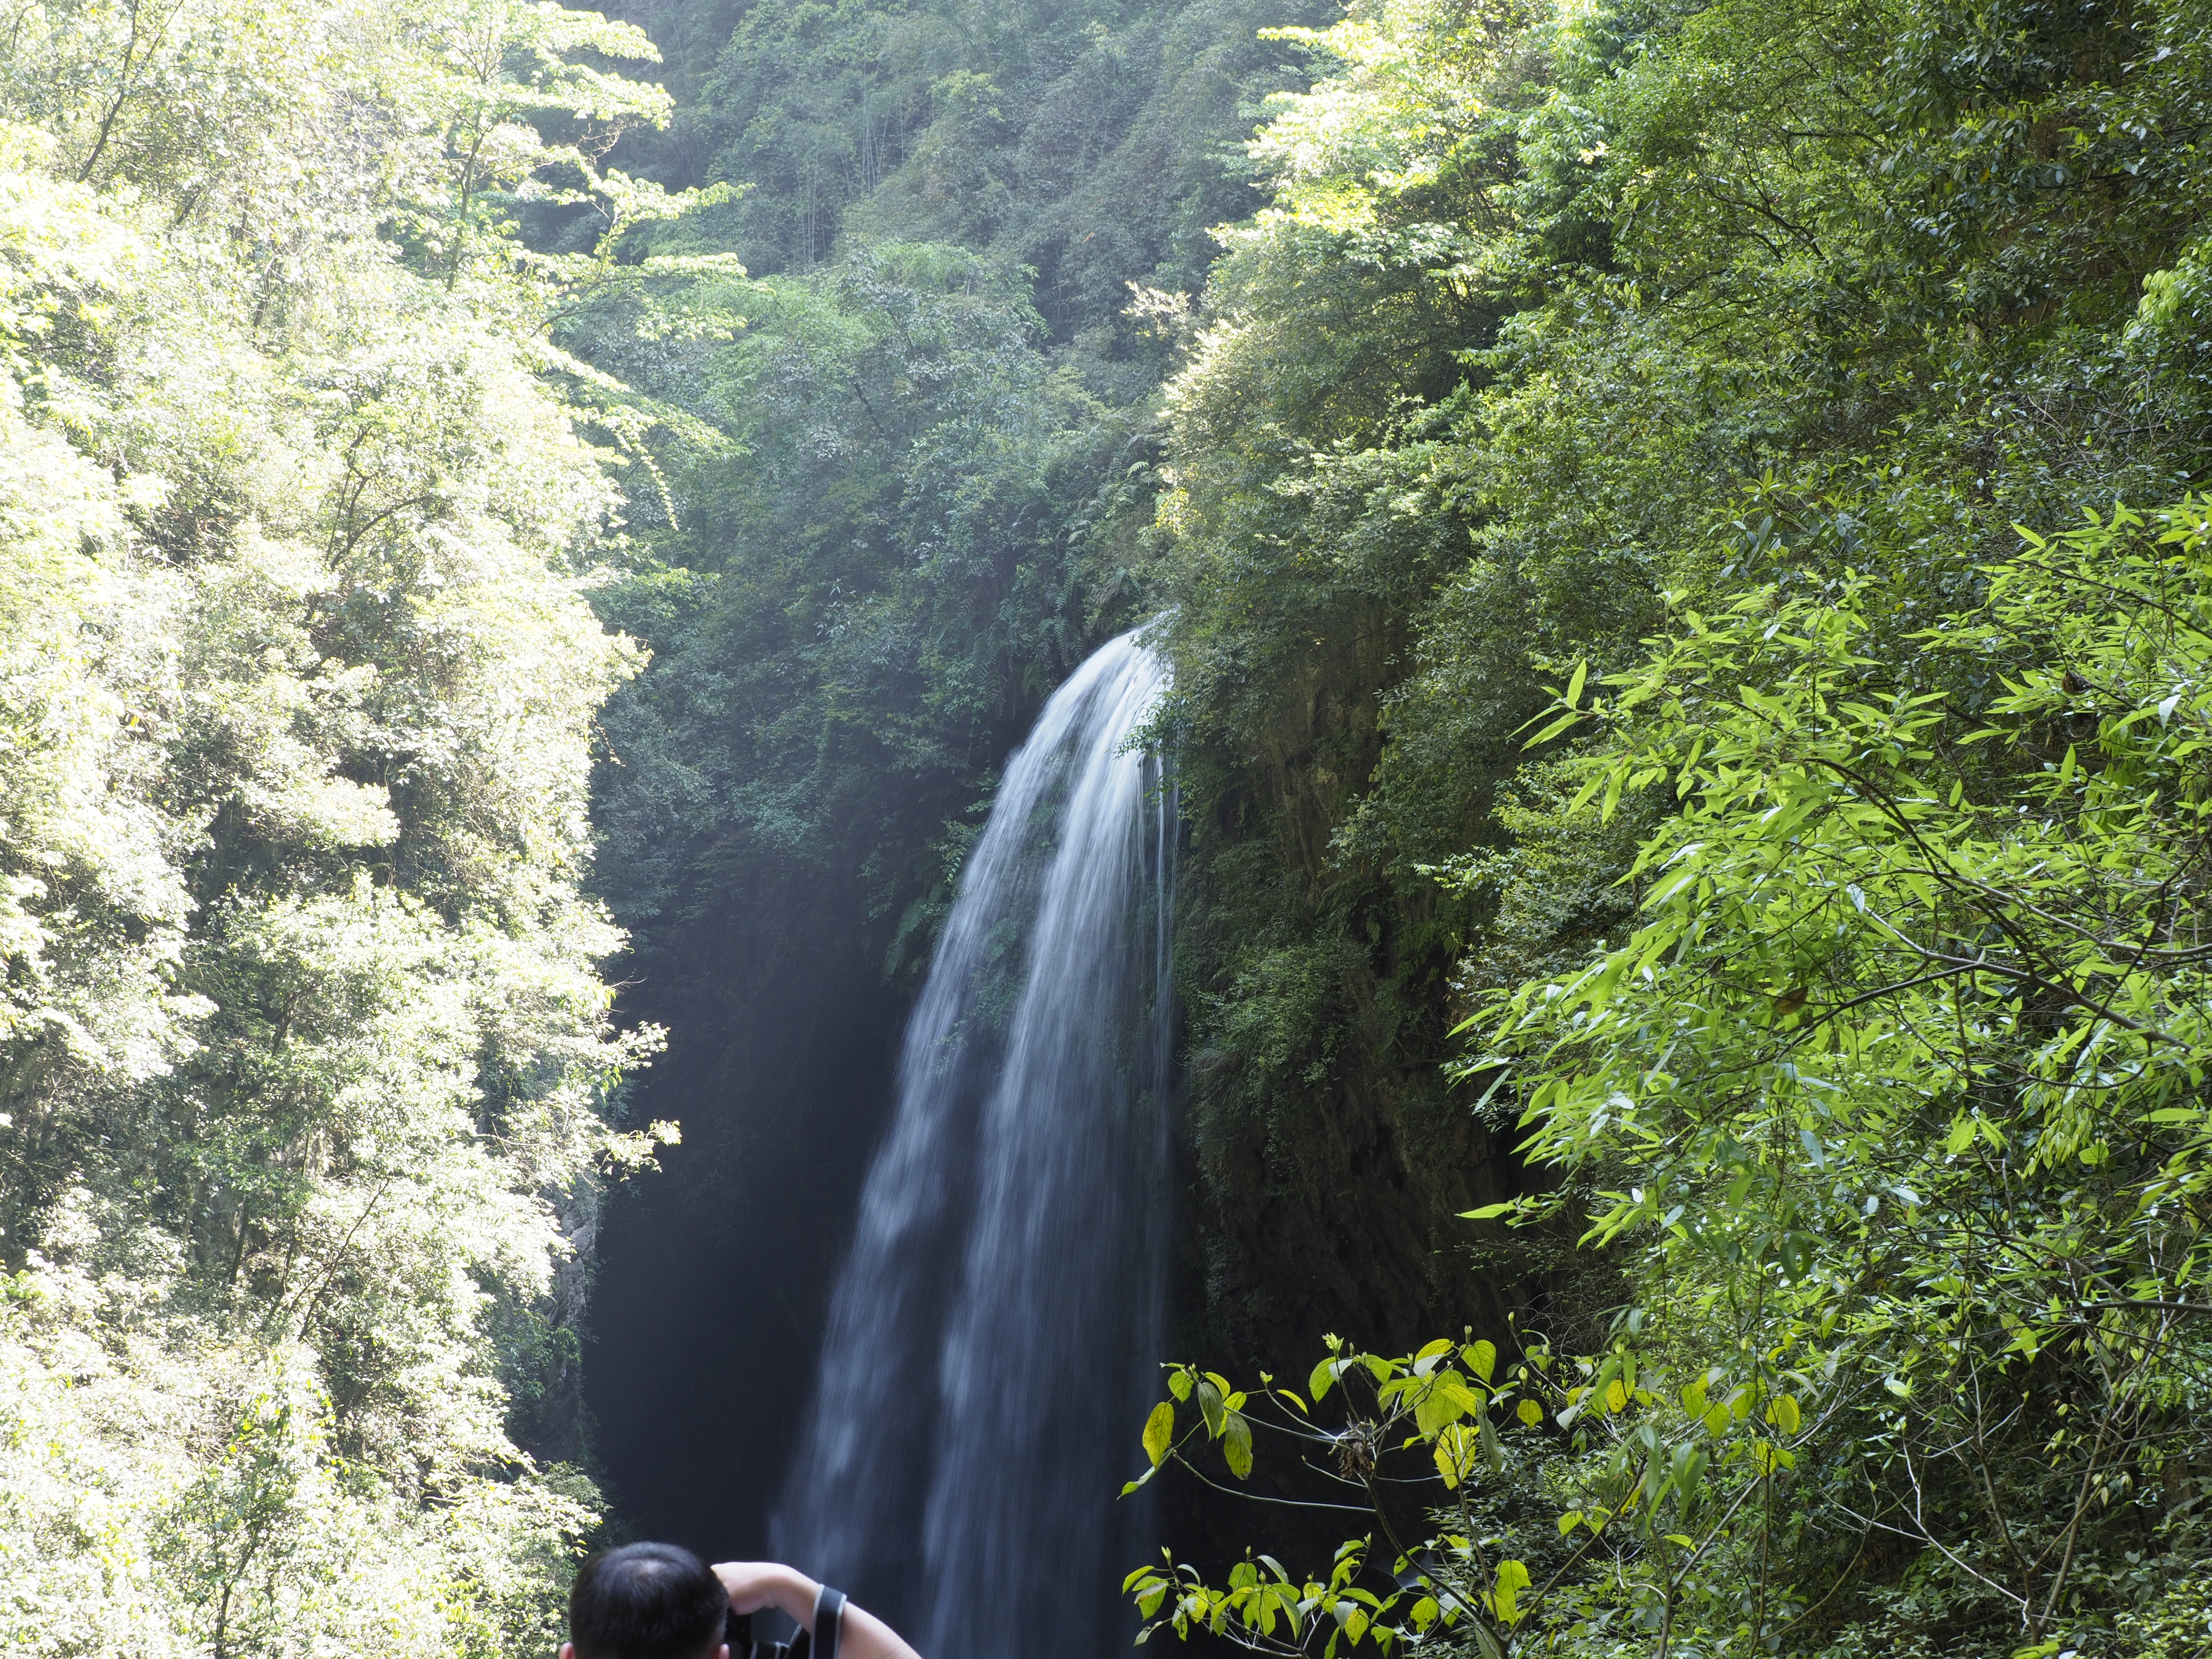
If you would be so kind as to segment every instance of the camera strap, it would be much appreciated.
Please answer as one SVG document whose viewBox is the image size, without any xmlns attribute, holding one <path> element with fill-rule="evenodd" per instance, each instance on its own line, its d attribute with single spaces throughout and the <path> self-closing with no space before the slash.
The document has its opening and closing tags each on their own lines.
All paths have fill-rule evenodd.
<svg viewBox="0 0 2212 1659">
<path fill-rule="evenodd" d="M 824 1584 L 817 1591 L 811 1630 L 801 1629 L 790 1644 L 754 1639 L 750 1615 L 732 1612 L 726 1616 L 725 1637 L 732 1659 L 838 1659 L 842 1615 L 848 1599 L 843 1592 Z"/>
<path fill-rule="evenodd" d="M 811 1659 L 837 1659 L 841 1637 L 842 1614 L 848 1597 L 841 1591 L 823 1583 L 817 1593 L 812 1624 Z"/>
</svg>

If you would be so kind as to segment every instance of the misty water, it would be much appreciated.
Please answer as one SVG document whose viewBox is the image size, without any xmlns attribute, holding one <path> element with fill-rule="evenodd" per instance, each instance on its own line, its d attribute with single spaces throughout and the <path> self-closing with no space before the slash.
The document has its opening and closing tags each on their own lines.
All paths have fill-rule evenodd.
<svg viewBox="0 0 2212 1659">
<path fill-rule="evenodd" d="M 902 1622 L 927 1654 L 969 1659 L 1081 1658 L 1126 1648 L 1129 1634 L 1113 1588 L 1151 1547 L 1145 1498 L 1115 1498 L 1137 1453 L 1134 1435 L 1156 1391 L 1163 1310 L 1171 1060 L 1168 930 L 1175 858 L 1174 806 L 1157 760 L 1130 746 L 1164 689 L 1165 668 L 1132 632 L 1103 646 L 1054 694 L 1006 769 L 904 1036 L 894 1117 L 866 1181 L 854 1244 L 835 1293 L 815 1397 L 774 1532 L 778 1552 Z"/>
</svg>

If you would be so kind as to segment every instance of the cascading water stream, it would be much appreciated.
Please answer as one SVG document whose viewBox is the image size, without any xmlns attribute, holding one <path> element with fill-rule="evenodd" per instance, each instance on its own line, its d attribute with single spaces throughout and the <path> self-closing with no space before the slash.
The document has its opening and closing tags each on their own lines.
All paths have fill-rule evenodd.
<svg viewBox="0 0 2212 1659">
<path fill-rule="evenodd" d="M 1171 1066 L 1168 948 L 1176 838 L 1174 809 L 1157 760 L 1127 748 L 1165 687 L 1164 665 L 1130 633 L 1100 648 L 1050 700 L 1007 769 L 988 823 L 972 854 L 903 1044 L 896 1115 L 864 1186 L 856 1241 L 835 1294 L 816 1396 L 775 1532 L 778 1553 L 903 1622 L 929 1659 L 1087 1659 L 1127 1647 L 1130 1631 L 1115 1594 L 1121 1573 L 1149 1552 L 1149 1518 L 1139 1498 L 1115 1502 L 1134 1426 L 1156 1394 L 1163 1308 Z"/>
</svg>

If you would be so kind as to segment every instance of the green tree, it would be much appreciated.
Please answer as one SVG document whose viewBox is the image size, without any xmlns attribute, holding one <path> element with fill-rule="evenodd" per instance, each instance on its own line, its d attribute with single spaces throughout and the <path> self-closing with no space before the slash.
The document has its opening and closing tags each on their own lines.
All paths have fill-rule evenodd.
<svg viewBox="0 0 2212 1659">
<path fill-rule="evenodd" d="M 561 292 L 600 278 L 593 259 L 535 260 L 505 239 L 497 197 L 558 186 L 630 218 L 683 205 L 594 170 L 592 131 L 665 115 L 665 99 L 564 55 L 650 52 L 635 32 L 554 8 L 364 10 L 194 4 L 37 7 L 10 18 L 0 115 L 0 973 L 1 1546 L 12 1582 L 0 1644 L 21 1653 L 309 1653 L 337 1640 L 420 1655 L 539 1650 L 553 1633 L 565 1567 L 595 1518 L 572 1361 L 604 1181 L 674 1132 L 618 1129 L 620 1079 L 658 1040 L 616 1025 L 600 966 L 622 937 L 582 885 L 594 851 L 586 798 L 598 706 L 641 665 L 637 647 L 601 629 L 583 595 L 620 501 L 544 377 L 561 363 L 538 329 Z M 520 118 L 558 114 L 587 137 L 546 145 Z"/>
</svg>

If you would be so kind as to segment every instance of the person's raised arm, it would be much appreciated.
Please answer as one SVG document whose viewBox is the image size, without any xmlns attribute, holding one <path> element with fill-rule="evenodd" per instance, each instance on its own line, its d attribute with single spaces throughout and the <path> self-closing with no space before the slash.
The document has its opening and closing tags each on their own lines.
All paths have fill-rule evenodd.
<svg viewBox="0 0 2212 1659">
<path fill-rule="evenodd" d="M 811 1629 L 821 1584 L 793 1568 L 778 1563 L 732 1562 L 716 1564 L 713 1569 L 726 1588 L 734 1611 L 747 1614 L 773 1606 L 790 1616 L 801 1629 Z M 915 1650 L 885 1623 L 848 1600 L 843 1611 L 837 1659 L 921 1659 Z"/>
</svg>

